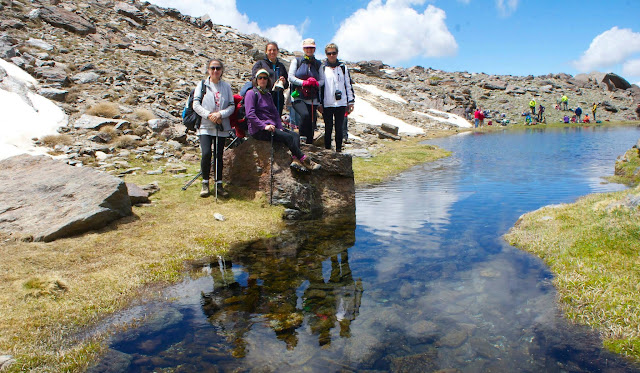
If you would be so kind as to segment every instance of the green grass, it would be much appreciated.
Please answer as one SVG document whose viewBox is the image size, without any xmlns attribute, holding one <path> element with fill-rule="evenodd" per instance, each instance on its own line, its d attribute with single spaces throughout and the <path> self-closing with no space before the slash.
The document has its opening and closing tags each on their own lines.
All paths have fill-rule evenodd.
<svg viewBox="0 0 640 373">
<path fill-rule="evenodd" d="M 615 175 L 607 179 L 610 180 L 608 181 L 634 186 L 640 184 L 640 153 L 638 149 L 632 148 L 616 161 L 615 170 Z"/>
<path fill-rule="evenodd" d="M 373 184 L 379 183 L 412 167 L 418 164 L 432 161 L 444 157 L 449 156 L 451 152 L 429 145 L 419 143 L 427 139 L 426 137 L 417 137 L 399 141 L 386 140 L 382 143 L 383 147 L 375 152 L 372 158 L 353 158 L 353 167 L 356 185 Z"/>
<path fill-rule="evenodd" d="M 576 203 L 545 208 L 526 214 L 504 237 L 509 243 L 542 258 L 555 274 L 554 282 L 560 302 L 568 319 L 597 329 L 602 334 L 605 346 L 613 351 L 640 361 L 640 212 L 638 208 L 630 208 L 620 203 L 629 195 L 640 193 L 640 188 L 629 191 L 590 195 L 579 199 Z"/>
</svg>

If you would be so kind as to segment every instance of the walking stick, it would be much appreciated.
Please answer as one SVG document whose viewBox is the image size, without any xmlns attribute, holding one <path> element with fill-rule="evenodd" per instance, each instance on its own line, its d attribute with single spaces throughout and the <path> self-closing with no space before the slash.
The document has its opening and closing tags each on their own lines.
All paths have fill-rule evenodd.
<svg viewBox="0 0 640 373">
<path fill-rule="evenodd" d="M 217 171 L 218 157 L 217 153 L 218 145 L 218 131 L 216 128 L 216 133 L 214 147 L 214 160 L 215 158 L 214 164 L 215 162 L 214 171 L 214 180 L 215 184 L 214 188 L 215 192 L 215 198 L 216 204 L 218 201 L 218 189 L 217 187 L 218 183 L 217 176 L 218 178 Z"/>
<path fill-rule="evenodd" d="M 273 181 L 274 181 L 273 177 L 273 173 L 274 153 L 274 149 L 273 145 L 274 137 L 274 132 L 271 132 L 271 147 L 270 168 L 270 205 L 273 205 Z"/>
<path fill-rule="evenodd" d="M 184 192 L 191 185 L 202 175 L 202 171 L 201 171 L 196 175 L 188 182 L 181 188 Z M 237 141 L 241 141 L 239 137 L 235 137 L 229 145 L 224 148 L 223 152 L 227 150 L 233 146 L 236 142 Z M 211 164 L 213 168 L 215 163 L 215 159 L 212 159 Z"/>
</svg>

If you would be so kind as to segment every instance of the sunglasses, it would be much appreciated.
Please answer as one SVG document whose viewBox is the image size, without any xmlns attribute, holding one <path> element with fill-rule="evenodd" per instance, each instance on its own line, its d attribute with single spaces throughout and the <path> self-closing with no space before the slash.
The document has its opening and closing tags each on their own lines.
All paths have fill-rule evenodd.
<svg viewBox="0 0 640 373">
<path fill-rule="evenodd" d="M 337 52 L 327 52 L 326 55 L 329 56 L 337 55 L 339 53 Z"/>
<path fill-rule="evenodd" d="M 264 76 L 261 76 L 257 77 L 257 80 L 268 80 L 268 77 Z"/>
<path fill-rule="evenodd" d="M 222 70 L 222 66 L 210 66 L 209 69 L 219 71 L 217 70 Z"/>
</svg>

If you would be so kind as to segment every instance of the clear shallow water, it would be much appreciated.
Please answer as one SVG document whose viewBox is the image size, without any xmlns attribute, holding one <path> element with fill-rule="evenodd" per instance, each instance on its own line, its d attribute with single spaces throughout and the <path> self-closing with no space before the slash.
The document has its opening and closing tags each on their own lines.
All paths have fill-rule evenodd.
<svg viewBox="0 0 640 373">
<path fill-rule="evenodd" d="M 349 216 L 330 222 L 314 222 L 299 231 L 290 228 L 280 236 L 238 247 L 227 257 L 194 263 L 190 279 L 166 291 L 171 302 L 150 304 L 141 312 L 150 316 L 142 326 L 116 335 L 109 354 L 94 371 L 245 371 L 314 372 L 365 371 L 424 372 L 446 369 L 463 372 L 617 372 L 640 371 L 620 358 L 603 351 L 596 333 L 565 322 L 557 308 L 551 273 L 541 261 L 506 244 L 501 238 L 521 214 L 548 204 L 570 202 L 584 194 L 624 189 L 620 185 L 603 183 L 602 176 L 612 175 L 615 158 L 636 143 L 640 129 L 631 128 L 551 130 L 462 135 L 429 142 L 453 151 L 455 156 L 416 168 L 385 184 L 357 192 L 357 217 Z"/>
</svg>

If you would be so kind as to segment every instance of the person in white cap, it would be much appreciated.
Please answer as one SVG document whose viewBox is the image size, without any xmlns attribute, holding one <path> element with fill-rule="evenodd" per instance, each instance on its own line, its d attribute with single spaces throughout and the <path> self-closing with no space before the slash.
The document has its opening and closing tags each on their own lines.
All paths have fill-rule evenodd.
<svg viewBox="0 0 640 373">
<path fill-rule="evenodd" d="M 292 86 L 292 107 L 301 116 L 300 131 L 300 135 L 306 138 L 306 144 L 312 144 L 313 142 L 315 125 L 317 117 L 315 111 L 321 103 L 319 95 L 321 87 L 324 85 L 324 74 L 322 70 L 320 61 L 315 58 L 314 54 L 316 49 L 316 45 L 314 39 L 305 39 L 302 45 L 304 53 L 304 57 L 299 57 L 293 60 L 290 66 L 289 75 L 289 81 Z"/>
<path fill-rule="evenodd" d="M 249 134 L 257 140 L 272 141 L 283 143 L 288 147 L 294 157 L 290 166 L 295 169 L 302 171 L 320 170 L 320 165 L 314 162 L 300 150 L 300 135 L 292 131 L 286 130 L 283 126 L 279 115 L 271 97 L 270 88 L 272 84 L 269 72 L 265 69 L 260 69 L 256 73 L 253 83 L 253 88 L 246 93 L 245 100 L 245 108 Z"/>
</svg>

